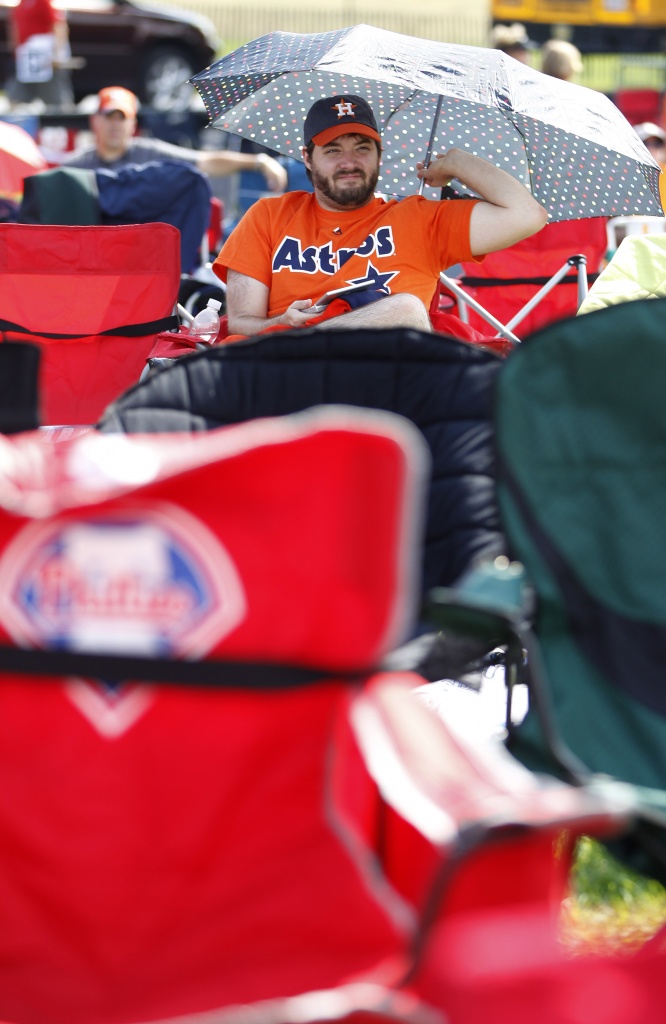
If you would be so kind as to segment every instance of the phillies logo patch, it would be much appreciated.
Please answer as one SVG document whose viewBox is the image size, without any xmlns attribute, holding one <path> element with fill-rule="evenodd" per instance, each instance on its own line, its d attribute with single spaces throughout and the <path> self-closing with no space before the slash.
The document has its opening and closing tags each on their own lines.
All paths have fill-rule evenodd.
<svg viewBox="0 0 666 1024">
<path fill-rule="evenodd" d="M 197 519 L 176 506 L 165 504 L 102 512 L 46 523 L 32 523 L 21 531 L 0 558 L 0 607 L 7 629 L 18 643 L 40 647 L 146 656 L 203 656 L 241 622 L 247 609 L 243 588 L 234 564 L 219 540 Z"/>
</svg>

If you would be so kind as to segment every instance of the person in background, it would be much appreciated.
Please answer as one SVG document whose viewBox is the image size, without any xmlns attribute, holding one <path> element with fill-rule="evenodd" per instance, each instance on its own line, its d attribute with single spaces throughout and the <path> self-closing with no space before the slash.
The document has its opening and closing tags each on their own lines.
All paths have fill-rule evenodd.
<svg viewBox="0 0 666 1024">
<path fill-rule="evenodd" d="M 634 125 L 634 129 L 641 140 L 660 166 L 662 172 L 659 178 L 660 195 L 662 207 L 666 211 L 666 132 L 659 126 L 652 122 L 645 122 Z"/>
<path fill-rule="evenodd" d="M 408 327 L 432 331 L 427 309 L 439 284 L 440 269 L 508 246 L 542 229 L 548 215 L 522 183 L 505 171 L 463 149 L 452 148 L 434 156 L 429 164 L 416 163 L 415 176 L 434 188 L 442 188 L 454 177 L 475 191 L 482 199 L 436 202 L 416 194 L 397 201 L 376 195 L 381 153 L 381 137 L 371 108 L 362 97 L 344 93 L 319 100 L 311 106 L 303 127 L 303 159 L 315 191 L 291 191 L 278 198 L 259 199 L 245 214 L 225 243 L 212 268 L 226 283 L 230 341 L 268 330 L 316 326 L 322 330 L 358 327 Z M 316 303 L 325 293 L 352 285 L 363 290 L 334 300 L 323 309 Z"/>
<path fill-rule="evenodd" d="M 548 39 L 541 48 L 541 71 L 545 74 L 564 81 L 571 81 L 583 71 L 583 63 L 581 54 L 577 47 L 568 41 L 557 39 Z"/>
<path fill-rule="evenodd" d="M 15 73 L 7 86 L 7 95 L 12 107 L 40 99 L 45 106 L 73 106 L 74 98 L 70 74 L 66 66 L 71 56 L 67 23 L 64 11 L 53 6 L 50 0 L 19 0 L 18 5 L 9 8 L 9 34 L 15 61 Z"/>
<path fill-rule="evenodd" d="M 226 176 L 244 170 L 260 171 L 264 178 L 269 191 L 283 192 L 287 183 L 287 172 L 279 162 L 267 154 L 242 153 L 230 151 L 189 149 L 159 139 L 136 137 L 138 106 L 138 100 L 134 93 L 122 87 L 112 86 L 100 90 L 98 97 L 98 110 L 89 120 L 94 139 L 94 146 L 78 150 L 64 159 L 62 165 L 93 170 L 102 169 L 114 170 L 132 164 L 141 164 L 163 160 L 190 163 L 210 177 Z"/>
<path fill-rule="evenodd" d="M 510 25 L 494 25 L 490 35 L 490 43 L 491 47 L 501 50 L 522 63 L 531 64 L 531 54 L 537 47 L 536 43 L 530 40 L 524 25 L 519 23 L 514 23 Z"/>
</svg>

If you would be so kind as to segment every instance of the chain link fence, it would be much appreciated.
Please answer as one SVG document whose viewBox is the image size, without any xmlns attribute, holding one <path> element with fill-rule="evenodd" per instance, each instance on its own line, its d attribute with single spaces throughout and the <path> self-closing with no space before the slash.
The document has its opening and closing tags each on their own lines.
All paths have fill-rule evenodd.
<svg viewBox="0 0 666 1024">
<path fill-rule="evenodd" d="M 275 30 L 309 33 L 326 31 L 362 23 L 417 37 L 478 46 L 489 46 L 490 16 L 489 4 L 483 0 L 469 0 L 464 6 L 451 0 L 430 4 L 425 0 L 412 10 L 400 0 L 385 0 L 381 5 L 357 7 L 352 0 L 345 0 L 338 6 L 308 4 L 307 0 L 292 0 L 291 5 L 277 2 L 271 6 L 229 5 L 219 0 L 178 0 L 178 5 L 205 15 L 215 26 L 221 41 L 220 56 L 253 39 Z M 666 84 L 666 60 L 653 55 L 585 54 L 583 72 L 577 78 L 578 83 L 609 94 L 623 88 L 653 88 L 663 90 Z M 540 55 L 536 51 L 532 66 L 540 68 Z"/>
<path fill-rule="evenodd" d="M 411 11 L 406 5 L 392 9 L 390 4 L 381 7 L 362 9 L 354 5 L 338 7 L 313 5 L 278 6 L 228 5 L 208 0 L 178 0 L 178 6 L 188 8 L 204 15 L 212 21 L 220 37 L 222 45 L 220 56 L 245 43 L 266 33 L 277 30 L 304 33 L 322 32 L 362 23 L 417 37 L 478 46 L 488 46 L 489 18 L 485 5 L 473 0 L 470 10 L 448 10 L 446 2 L 430 10 L 422 5 Z"/>
</svg>

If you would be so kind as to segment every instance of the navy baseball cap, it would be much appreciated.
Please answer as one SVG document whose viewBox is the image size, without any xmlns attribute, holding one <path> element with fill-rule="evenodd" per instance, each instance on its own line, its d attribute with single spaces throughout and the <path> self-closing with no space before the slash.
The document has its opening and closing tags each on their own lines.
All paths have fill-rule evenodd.
<svg viewBox="0 0 666 1024">
<path fill-rule="evenodd" d="M 358 134 L 368 136 L 381 143 L 381 137 L 371 107 L 363 98 L 355 95 L 343 94 L 317 100 L 310 109 L 304 123 L 304 143 L 306 147 L 312 142 L 321 147 L 342 134 Z"/>
</svg>

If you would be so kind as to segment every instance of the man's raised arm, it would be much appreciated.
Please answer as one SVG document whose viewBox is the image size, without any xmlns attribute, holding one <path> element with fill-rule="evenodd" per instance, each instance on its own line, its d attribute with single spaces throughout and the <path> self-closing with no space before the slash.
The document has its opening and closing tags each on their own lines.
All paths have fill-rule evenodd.
<svg viewBox="0 0 666 1024">
<path fill-rule="evenodd" d="M 456 178 L 479 195 L 483 201 L 475 204 L 470 223 L 470 240 L 471 250 L 474 255 L 481 255 L 505 248 L 539 231 L 547 222 L 547 212 L 523 184 L 505 171 L 474 155 L 452 147 L 444 154 L 438 154 L 426 169 L 422 163 L 417 163 L 417 176 L 431 187 L 445 187 L 451 179 Z"/>
</svg>

